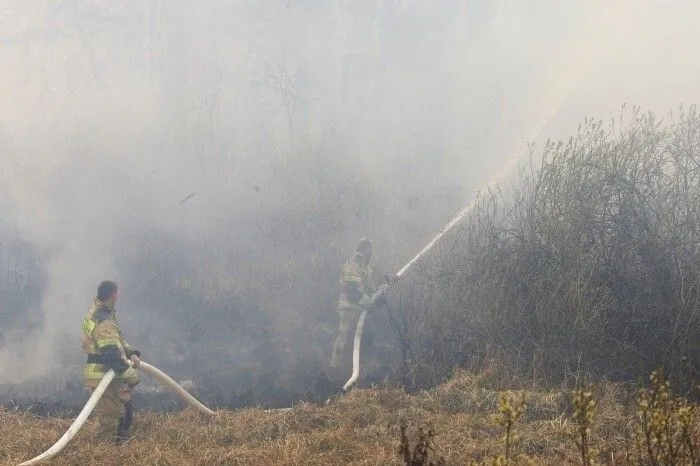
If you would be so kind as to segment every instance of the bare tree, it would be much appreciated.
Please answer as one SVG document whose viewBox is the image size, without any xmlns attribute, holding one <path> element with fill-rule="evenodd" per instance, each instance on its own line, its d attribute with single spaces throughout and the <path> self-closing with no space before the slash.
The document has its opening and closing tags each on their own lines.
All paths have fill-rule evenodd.
<svg viewBox="0 0 700 466">
<path fill-rule="evenodd" d="M 274 66 L 268 65 L 268 75 L 274 88 L 279 91 L 280 102 L 283 108 L 287 121 L 290 138 L 293 142 L 294 138 L 293 121 L 296 108 L 296 84 L 298 69 L 293 71 L 288 68 L 286 61 L 279 61 Z"/>
</svg>

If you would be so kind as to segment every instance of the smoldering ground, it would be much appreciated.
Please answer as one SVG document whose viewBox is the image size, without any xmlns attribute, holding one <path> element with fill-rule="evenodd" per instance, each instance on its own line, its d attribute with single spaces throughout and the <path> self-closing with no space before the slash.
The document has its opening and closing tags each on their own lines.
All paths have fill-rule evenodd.
<svg viewBox="0 0 700 466">
<path fill-rule="evenodd" d="M 78 345 L 79 322 L 99 280 L 110 276 L 122 284 L 121 322 L 129 339 L 152 361 L 180 378 L 189 378 L 216 403 L 284 403 L 311 395 L 327 360 L 334 327 L 338 268 L 361 236 L 375 239 L 377 268 L 388 273 L 401 267 L 470 197 L 524 151 L 526 140 L 570 134 L 583 116 L 611 117 L 625 100 L 662 111 L 682 101 L 697 102 L 698 63 L 691 53 L 699 38 L 692 21 L 699 8 L 691 2 L 617 2 L 532 2 L 527 7 L 509 2 L 220 2 L 63 2 L 5 1 L 0 8 L 0 62 L 0 209 L 3 246 L 17 245 L 4 264 L 0 381 L 39 387 L 46 376 L 53 386 L 79 386 L 82 357 Z M 376 376 L 392 373 L 395 348 L 385 312 L 372 317 L 368 371 Z"/>
</svg>

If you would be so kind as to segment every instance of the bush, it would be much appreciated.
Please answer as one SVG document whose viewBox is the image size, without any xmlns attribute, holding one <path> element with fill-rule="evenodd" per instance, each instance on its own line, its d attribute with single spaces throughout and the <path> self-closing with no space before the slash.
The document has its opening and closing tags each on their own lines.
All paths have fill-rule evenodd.
<svg viewBox="0 0 700 466">
<path fill-rule="evenodd" d="M 700 117 L 694 107 L 669 115 L 666 121 L 634 108 L 631 117 L 608 123 L 586 120 L 580 125 L 578 134 L 567 141 L 546 142 L 536 169 L 532 152 L 529 165 L 522 165 L 508 189 L 486 193 L 467 222 L 452 234 L 453 242 L 442 247 L 439 257 L 422 269 L 420 280 L 429 285 L 402 292 L 392 313 L 394 328 L 403 348 L 404 370 L 417 383 L 433 383 L 449 375 L 454 366 L 472 366 L 473 370 L 499 365 L 506 373 L 533 376 L 540 381 L 558 383 L 585 369 L 589 376 L 626 380 L 639 378 L 659 365 L 686 388 L 700 372 L 700 156 Z"/>
</svg>

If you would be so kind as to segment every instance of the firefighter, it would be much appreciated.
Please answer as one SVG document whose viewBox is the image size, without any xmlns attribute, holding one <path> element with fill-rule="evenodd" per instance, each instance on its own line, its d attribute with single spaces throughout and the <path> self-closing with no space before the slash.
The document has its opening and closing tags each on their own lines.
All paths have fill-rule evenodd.
<svg viewBox="0 0 700 466">
<path fill-rule="evenodd" d="M 385 301 L 385 296 L 376 297 L 377 288 L 370 263 L 373 252 L 373 243 L 369 240 L 364 238 L 359 241 L 355 252 L 342 268 L 340 283 L 340 294 L 337 309 L 339 317 L 339 325 L 336 339 L 333 346 L 330 364 L 333 369 L 339 366 L 348 340 L 362 311 L 373 307 L 382 305 Z"/>
<path fill-rule="evenodd" d="M 140 363 L 140 352 L 132 348 L 123 338 L 116 318 L 116 305 L 118 298 L 118 285 L 112 281 L 105 281 L 99 284 L 93 304 L 83 321 L 82 328 L 82 345 L 87 355 L 87 361 L 84 371 L 84 379 L 86 388 L 93 391 L 107 371 L 113 369 L 116 375 L 94 408 L 97 424 L 93 434 L 96 440 L 101 441 L 123 440 L 128 438 L 133 416 L 132 390 L 139 382 L 139 376 L 135 369 Z"/>
</svg>

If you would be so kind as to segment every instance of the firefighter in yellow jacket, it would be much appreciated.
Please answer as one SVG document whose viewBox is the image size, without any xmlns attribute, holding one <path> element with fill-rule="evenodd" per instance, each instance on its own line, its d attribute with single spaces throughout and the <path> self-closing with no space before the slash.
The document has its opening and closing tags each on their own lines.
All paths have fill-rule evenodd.
<svg viewBox="0 0 700 466">
<path fill-rule="evenodd" d="M 373 252 L 373 243 L 364 237 L 358 243 L 356 250 L 352 256 L 345 264 L 342 269 L 340 281 L 340 294 L 338 304 L 339 326 L 337 336 L 333 348 L 330 364 L 333 368 L 338 367 L 343 356 L 345 347 L 358 319 L 361 312 L 371 307 L 382 305 L 386 297 L 381 297 L 378 302 L 373 295 L 377 290 L 370 263 Z"/>
<path fill-rule="evenodd" d="M 140 360 L 140 352 L 132 348 L 123 338 L 117 321 L 115 307 L 118 297 L 118 285 L 112 281 L 104 281 L 98 285 L 97 295 L 92 306 L 83 321 L 82 330 L 82 345 L 87 354 L 87 361 L 84 371 L 84 381 L 87 389 L 94 390 L 107 371 L 113 369 L 116 375 L 94 409 L 97 425 L 94 434 L 97 441 L 127 439 L 133 415 L 131 395 L 131 391 L 139 382 L 139 376 L 133 367 L 138 367 Z"/>
</svg>

